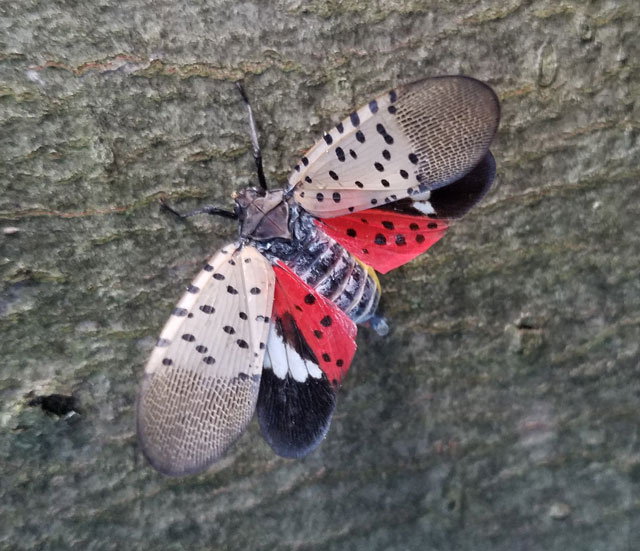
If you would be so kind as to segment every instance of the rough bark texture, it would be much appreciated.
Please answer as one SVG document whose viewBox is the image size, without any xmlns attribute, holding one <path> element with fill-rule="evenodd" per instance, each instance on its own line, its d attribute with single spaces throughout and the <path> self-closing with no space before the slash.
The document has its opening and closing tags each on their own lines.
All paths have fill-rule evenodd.
<svg viewBox="0 0 640 551">
<path fill-rule="evenodd" d="M 30 0 L 0 6 L 0 260 L 2 284 L 0 303 L 0 549 L 160 549 L 391 550 L 634 550 L 640 548 L 640 293 L 639 170 L 640 24 L 637 0 L 574 2 L 506 0 L 502 2 L 390 2 L 281 0 L 277 2 L 110 0 L 89 2 Z M 386 310 L 394 329 L 385 340 L 361 329 L 357 357 L 340 393 L 338 409 L 328 438 L 316 452 L 300 462 L 275 458 L 254 424 L 221 463 L 199 477 L 168 479 L 149 469 L 137 450 L 134 429 L 135 394 L 143 364 L 171 307 L 208 255 L 236 234 L 232 222 L 206 217 L 179 223 L 157 207 L 161 194 L 183 209 L 203 203 L 230 205 L 230 193 L 254 178 L 245 115 L 232 81 L 244 78 L 259 122 L 269 181 L 280 186 L 296 158 L 330 125 L 376 93 L 425 75 L 465 73 L 490 82 L 500 95 L 504 115 L 494 148 L 499 177 L 488 197 L 425 256 L 383 278 Z M 80 414 L 60 417 L 28 405 L 34 397 L 53 393 L 75 395 Z"/>
</svg>

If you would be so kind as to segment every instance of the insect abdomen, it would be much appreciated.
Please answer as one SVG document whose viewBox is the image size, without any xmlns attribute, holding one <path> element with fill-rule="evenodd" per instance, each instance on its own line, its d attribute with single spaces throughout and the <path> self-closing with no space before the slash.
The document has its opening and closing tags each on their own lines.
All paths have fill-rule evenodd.
<svg viewBox="0 0 640 551">
<path fill-rule="evenodd" d="M 322 295 L 330 299 L 356 323 L 362 323 L 374 315 L 380 298 L 380 290 L 377 282 L 349 252 L 318 228 L 314 226 L 304 242 L 295 254 L 287 259 L 286 263 L 304 282 L 313 287 Z"/>
</svg>

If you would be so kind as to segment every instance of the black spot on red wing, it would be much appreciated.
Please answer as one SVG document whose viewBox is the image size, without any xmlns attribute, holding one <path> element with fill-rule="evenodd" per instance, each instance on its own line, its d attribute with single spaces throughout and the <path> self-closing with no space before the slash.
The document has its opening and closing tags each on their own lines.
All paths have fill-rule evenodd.
<svg viewBox="0 0 640 551">
<path fill-rule="evenodd" d="M 227 292 L 232 295 L 237 295 L 238 293 L 238 291 L 233 287 L 229 285 L 228 287 L 227 285 Z"/>
<path fill-rule="evenodd" d="M 419 230 L 419 225 L 416 223 L 411 223 L 409 227 L 412 231 L 416 231 Z"/>
<path fill-rule="evenodd" d="M 402 246 L 406 245 L 406 241 L 404 236 L 400 234 L 397 234 L 395 239 L 396 245 L 401 246 Z"/>
<path fill-rule="evenodd" d="M 356 140 L 357 138 L 358 142 L 363 143 L 365 142 L 365 135 L 361 132 L 363 131 L 358 130 L 356 133 Z"/>
<path fill-rule="evenodd" d="M 296 310 L 300 311 L 301 312 L 302 312 L 302 308 L 298 305 L 295 305 Z"/>
<path fill-rule="evenodd" d="M 369 252 L 368 249 L 364 248 L 362 249 L 362 253 L 366 255 L 370 253 Z"/>
<path fill-rule="evenodd" d="M 250 289 L 250 294 L 255 295 L 257 295 L 261 293 L 261 289 L 257 287 L 254 287 Z"/>
<path fill-rule="evenodd" d="M 327 315 L 321 319 L 320 323 L 325 327 L 330 327 L 332 324 L 332 318 L 328 315 Z"/>
<path fill-rule="evenodd" d="M 414 164 L 417 164 L 418 162 L 418 158 L 416 154 L 414 153 L 410 153 L 408 157 L 409 161 Z"/>
<path fill-rule="evenodd" d="M 309 305 L 313 305 L 316 301 L 316 299 L 314 295 L 310 293 L 304 297 L 304 302 Z"/>
<path fill-rule="evenodd" d="M 332 196 L 333 200 L 337 203 L 340 202 L 341 198 L 341 196 L 339 192 L 334 192 Z"/>
<path fill-rule="evenodd" d="M 207 356 L 203 358 L 203 362 L 209 365 L 211 365 L 215 363 L 215 359 L 211 356 Z"/>
<path fill-rule="evenodd" d="M 202 305 L 198 308 L 204 313 L 207 314 L 211 314 L 215 312 L 215 308 L 213 306 L 209 305 Z"/>
<path fill-rule="evenodd" d="M 367 224 L 368 224 L 368 220 L 364 218 L 362 218 L 360 219 L 362 223 Z"/>
<path fill-rule="evenodd" d="M 337 174 L 334 171 L 330 170 L 329 172 L 329 176 L 335 181 L 337 181 L 339 178 Z"/>
<path fill-rule="evenodd" d="M 382 221 L 382 226 L 389 230 L 393 230 L 394 229 L 394 225 L 393 222 L 389 221 Z"/>
<path fill-rule="evenodd" d="M 324 195 L 321 193 L 317 193 L 316 198 L 316 199 L 318 202 L 322 202 L 324 198 Z"/>
<path fill-rule="evenodd" d="M 437 229 L 438 226 L 437 223 L 433 222 L 429 222 L 427 225 L 428 229 Z"/>
<path fill-rule="evenodd" d="M 355 185 L 359 188 L 363 188 L 365 186 L 359 181 L 355 181 Z"/>
<path fill-rule="evenodd" d="M 166 366 L 169 366 L 173 364 L 173 360 L 169 358 L 165 358 L 162 360 L 162 364 Z"/>
<path fill-rule="evenodd" d="M 322 338 L 323 334 L 322 331 L 318 330 L 314 330 L 314 333 L 315 337 L 319 339 Z"/>
<path fill-rule="evenodd" d="M 342 367 L 344 363 L 342 359 L 338 359 L 336 362 L 336 364 L 338 367 Z"/>
<path fill-rule="evenodd" d="M 223 274 L 219 273 L 214 273 L 212 277 L 217 280 L 224 280 L 225 278 L 225 276 Z"/>
<path fill-rule="evenodd" d="M 348 228 L 346 232 L 349 237 L 356 237 L 357 233 L 354 228 Z"/>
<path fill-rule="evenodd" d="M 386 243 L 386 239 L 384 235 L 379 233 L 377 234 L 376 235 L 374 241 L 375 244 L 380 245 L 385 245 Z"/>
<path fill-rule="evenodd" d="M 375 161 L 374 166 L 376 169 L 377 170 L 381 172 L 384 171 L 384 166 L 380 163 Z"/>
<path fill-rule="evenodd" d="M 236 342 L 240 348 L 247 349 L 249 346 L 247 342 L 246 341 L 242 339 L 238 339 Z"/>
<path fill-rule="evenodd" d="M 227 325 L 223 327 L 223 331 L 228 334 L 235 334 L 235 329 L 232 327 Z"/>
<path fill-rule="evenodd" d="M 190 284 L 187 288 L 187 291 L 190 293 L 195 294 L 199 292 L 200 290 L 200 288 L 196 286 Z"/>
<path fill-rule="evenodd" d="M 373 100 L 369 102 L 369 108 L 372 114 L 375 114 L 378 110 L 378 105 L 376 100 Z"/>
<path fill-rule="evenodd" d="M 208 349 L 206 346 L 202 345 L 199 345 L 197 346 L 196 347 L 196 351 L 200 353 L 205 353 L 209 350 Z"/>
<path fill-rule="evenodd" d="M 183 334 L 181 338 L 186 341 L 188 342 L 192 342 L 195 341 L 195 336 L 187 333 L 188 334 Z"/>
<path fill-rule="evenodd" d="M 424 235 L 420 234 L 419 234 L 417 235 L 416 235 L 415 239 L 417 243 L 422 243 L 426 240 L 425 239 Z"/>
<path fill-rule="evenodd" d="M 322 354 L 322 358 L 325 362 L 329 362 L 330 360 L 331 359 L 329 354 L 328 353 L 324 353 Z"/>
<path fill-rule="evenodd" d="M 330 134 L 324 134 L 323 138 L 327 145 L 331 145 L 333 141 L 333 140 Z"/>
</svg>

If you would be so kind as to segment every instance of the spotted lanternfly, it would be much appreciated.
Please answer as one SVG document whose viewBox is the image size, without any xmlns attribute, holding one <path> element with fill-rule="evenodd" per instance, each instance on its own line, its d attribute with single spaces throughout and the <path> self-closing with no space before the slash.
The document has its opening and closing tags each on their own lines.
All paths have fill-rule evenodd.
<svg viewBox="0 0 640 551">
<path fill-rule="evenodd" d="M 235 194 L 234 212 L 212 207 L 196 210 L 239 220 L 239 239 L 214 255 L 184 294 L 166 324 L 146 366 L 138 398 L 138 436 L 145 454 L 155 469 L 172 476 L 198 472 L 218 460 L 245 429 L 256 409 L 262 433 L 273 450 L 283 457 L 300 458 L 316 448 L 327 433 L 336 403 L 336 392 L 355 354 L 356 324 L 368 323 L 382 335 L 389 328 L 377 312 L 381 289 L 374 270 L 385 273 L 415 258 L 441 238 L 451 219 L 460 217 L 485 195 L 495 176 L 495 163 L 489 149 L 500 119 L 497 95 L 485 84 L 469 77 L 449 76 L 421 80 L 395 89 L 371 101 L 331 129 L 302 158 L 291 173 L 286 189 L 267 191 L 258 142 L 250 107 L 241 89 L 249 115 L 256 164 L 261 188 L 249 187 Z"/>
</svg>

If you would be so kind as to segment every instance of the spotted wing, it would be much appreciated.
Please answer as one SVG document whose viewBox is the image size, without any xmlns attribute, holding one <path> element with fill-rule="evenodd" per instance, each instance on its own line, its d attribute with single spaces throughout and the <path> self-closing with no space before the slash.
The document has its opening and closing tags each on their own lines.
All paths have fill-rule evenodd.
<svg viewBox="0 0 640 551">
<path fill-rule="evenodd" d="M 490 152 L 468 174 L 448 186 L 425 192 L 382 206 L 334 218 L 316 219 L 316 224 L 327 234 L 337 241 L 353 255 L 380 272 L 385 273 L 406 263 L 427 250 L 443 236 L 449 224 L 449 219 L 461 217 L 469 210 L 486 194 L 495 176 L 495 162 Z"/>
<path fill-rule="evenodd" d="M 412 215 L 374 209 L 369 209 L 364 211 L 335 218 L 318 220 L 317 223 L 324 232 L 337 241 L 354 256 L 381 273 L 386 273 L 408 262 L 428 249 L 443 236 L 448 226 L 445 221 L 434 220 L 422 214 Z"/>
<path fill-rule="evenodd" d="M 295 199 L 305 210 L 318 217 L 326 218 L 339 216 L 389 203 L 450 184 L 464 176 L 485 157 L 499 123 L 499 104 L 495 93 L 484 83 L 465 76 L 448 76 L 426 79 L 396 88 L 353 113 L 329 132 L 305 155 L 289 177 L 289 186 L 294 189 Z"/>
<path fill-rule="evenodd" d="M 257 400 L 274 293 L 274 274 L 271 265 L 254 247 L 229 245 L 213 257 L 189 287 L 167 322 L 146 366 L 138 397 L 138 435 L 144 453 L 157 470 L 170 475 L 179 475 L 201 471 L 220 457 L 239 436 L 252 418 Z"/>
<path fill-rule="evenodd" d="M 276 285 L 272 321 L 268 339 L 257 409 L 259 422 L 265 439 L 277 454 L 285 457 L 298 458 L 308 454 L 318 446 L 327 433 L 336 402 L 336 389 L 342 377 L 348 369 L 356 349 L 355 341 L 357 330 L 355 323 L 331 302 L 302 281 L 285 265 L 279 264 L 274 267 L 276 275 Z"/>
</svg>

